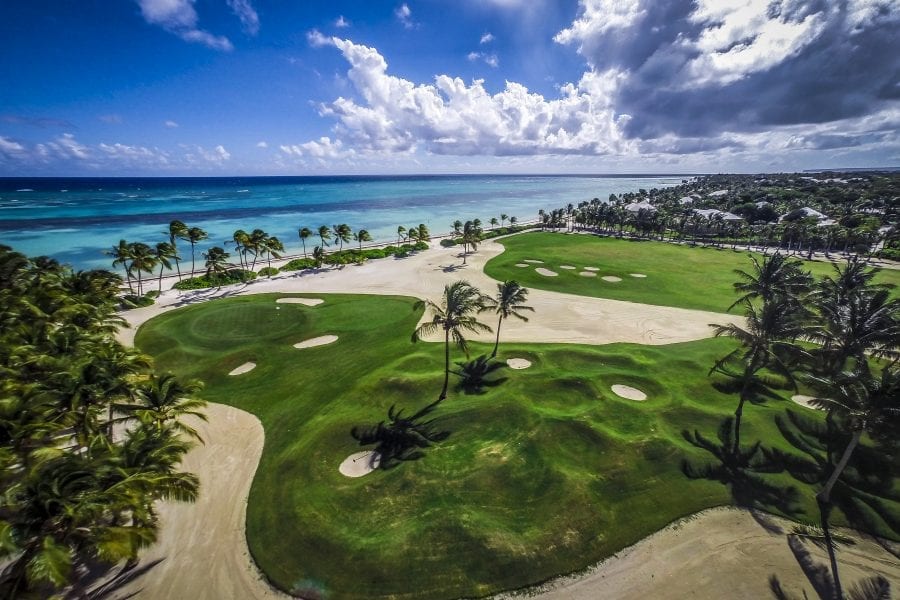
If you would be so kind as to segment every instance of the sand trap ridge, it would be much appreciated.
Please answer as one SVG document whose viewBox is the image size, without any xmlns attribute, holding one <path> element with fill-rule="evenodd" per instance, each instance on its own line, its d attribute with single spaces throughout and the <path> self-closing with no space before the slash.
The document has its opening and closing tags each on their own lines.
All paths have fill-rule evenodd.
<svg viewBox="0 0 900 600">
<path fill-rule="evenodd" d="M 380 456 L 375 450 L 354 453 L 349 456 L 340 464 L 339 469 L 340 473 L 347 477 L 355 478 L 364 476 L 372 472 L 377 469 L 380 463 Z"/>
<path fill-rule="evenodd" d="M 338 336 L 332 335 L 327 335 L 313 338 L 294 344 L 294 348 L 301 349 L 325 345 L 330 344 L 338 340 Z"/>
<path fill-rule="evenodd" d="M 506 362 L 510 368 L 519 370 L 522 369 L 526 369 L 530 367 L 532 363 L 526 359 L 518 358 L 509 358 Z"/>
<path fill-rule="evenodd" d="M 622 281 L 622 278 L 615 276 L 603 276 L 602 278 L 603 280 L 608 282 L 617 283 Z"/>
<path fill-rule="evenodd" d="M 587 271 L 583 271 L 579 273 L 580 276 L 585 277 L 597 277 L 597 273 L 595 272 Z"/>
<path fill-rule="evenodd" d="M 611 386 L 611 390 L 617 395 L 623 398 L 636 401 L 643 401 L 647 399 L 647 395 L 642 391 L 630 386 L 618 384 Z"/>
<path fill-rule="evenodd" d="M 799 394 L 791 396 L 791 400 L 797 404 L 814 410 L 824 410 L 810 403 L 811 399 L 812 400 L 816 398 L 814 396 L 804 395 Z"/>
<path fill-rule="evenodd" d="M 539 264 L 543 264 L 544 261 L 535 259 L 525 259 L 522 261 L 526 263 Z"/>
<path fill-rule="evenodd" d="M 529 264 L 525 263 L 518 263 L 514 265 L 519 268 L 526 268 L 530 266 Z"/>
<path fill-rule="evenodd" d="M 230 376 L 235 376 L 244 374 L 254 369 L 257 365 L 253 362 L 247 362 L 234 369 L 227 374 Z"/>
<path fill-rule="evenodd" d="M 648 276 L 647 275 L 639 273 L 631 273 L 630 276 L 634 278 L 645 278 Z"/>
<path fill-rule="evenodd" d="M 539 267 L 535 269 L 535 271 L 542 276 L 555 277 L 559 274 L 553 271 L 542 267 Z"/>
<path fill-rule="evenodd" d="M 560 269 L 569 270 L 575 270 L 576 268 L 575 266 L 569 265 L 562 265 L 561 264 Z"/>
<path fill-rule="evenodd" d="M 288 297 L 284 298 L 280 298 L 276 300 L 276 303 L 287 304 L 300 304 L 308 306 L 316 306 L 323 303 L 324 300 L 316 298 L 307 298 Z"/>
</svg>

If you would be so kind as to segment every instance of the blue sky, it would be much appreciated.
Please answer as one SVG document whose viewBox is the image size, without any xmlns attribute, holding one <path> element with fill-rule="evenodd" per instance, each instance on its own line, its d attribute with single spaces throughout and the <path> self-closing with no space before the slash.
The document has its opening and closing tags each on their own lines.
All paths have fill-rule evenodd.
<svg viewBox="0 0 900 600">
<path fill-rule="evenodd" d="M 0 3 L 0 175 L 238 175 L 356 173 L 533 172 L 565 173 L 770 171 L 824 167 L 889 166 L 900 164 L 900 0 L 410 0 L 406 2 L 234 0 L 25 0 Z"/>
</svg>

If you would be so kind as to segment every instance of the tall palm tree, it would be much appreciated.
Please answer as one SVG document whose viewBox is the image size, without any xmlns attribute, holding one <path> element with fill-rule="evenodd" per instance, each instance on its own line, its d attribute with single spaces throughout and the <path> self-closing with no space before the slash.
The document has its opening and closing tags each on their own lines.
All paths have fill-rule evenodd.
<svg viewBox="0 0 900 600">
<path fill-rule="evenodd" d="M 265 241 L 264 248 L 267 258 L 267 265 L 269 269 L 270 276 L 271 278 L 271 261 L 273 257 L 276 259 L 280 259 L 285 249 L 283 243 L 275 236 L 268 236 Z"/>
<path fill-rule="evenodd" d="M 158 291 L 161 292 L 161 284 L 163 273 L 165 269 L 171 269 L 171 263 L 169 259 L 179 260 L 175 246 L 167 242 L 161 242 L 156 244 L 154 251 L 154 256 L 160 267 L 158 281 Z"/>
<path fill-rule="evenodd" d="M 325 253 L 321 246 L 315 246 L 312 253 L 313 260 L 317 268 L 321 268 L 323 266 L 325 259 Z"/>
<path fill-rule="evenodd" d="M 184 239 L 187 234 L 188 228 L 186 224 L 179 220 L 172 220 L 169 225 L 168 230 L 169 238 L 169 242 L 175 250 L 174 257 L 176 265 L 179 281 L 181 280 L 180 263 L 180 258 L 177 252 L 177 239 Z"/>
<path fill-rule="evenodd" d="M 737 268 L 734 272 L 741 278 L 733 286 L 736 292 L 742 295 L 727 310 L 751 300 L 760 299 L 765 302 L 773 300 L 777 295 L 793 301 L 799 301 L 809 289 L 812 283 L 812 278 L 809 272 L 803 270 L 801 261 L 777 252 L 771 256 L 763 257 L 762 261 L 751 255 L 750 259 L 754 267 L 751 273 Z"/>
<path fill-rule="evenodd" d="M 303 248 L 304 258 L 308 257 L 307 256 L 306 248 L 305 243 L 307 239 L 313 235 L 312 230 L 307 227 L 303 227 L 298 230 L 298 235 L 302 244 Z"/>
<path fill-rule="evenodd" d="M 513 227 L 518 223 L 518 218 L 515 216 L 511 216 L 510 218 L 509 216 L 510 226 Z"/>
<path fill-rule="evenodd" d="M 349 243 L 352 238 L 352 231 L 349 225 L 345 223 L 333 226 L 335 238 L 339 243 L 339 251 L 342 251 L 343 243 Z"/>
<path fill-rule="evenodd" d="M 359 229 L 353 236 L 354 240 L 358 242 L 360 251 L 362 249 L 362 245 L 364 242 L 368 242 L 372 240 L 370 233 L 365 229 Z"/>
<path fill-rule="evenodd" d="M 418 226 L 418 240 L 426 242 L 430 241 L 430 233 L 428 228 L 425 224 L 421 223 Z"/>
<path fill-rule="evenodd" d="M 245 257 L 248 250 L 248 246 L 250 243 L 250 237 L 248 233 L 242 229 L 237 229 L 233 235 L 232 242 L 235 246 L 235 250 L 238 255 L 240 263 L 242 269 L 247 269 L 248 267 L 245 263 Z"/>
<path fill-rule="evenodd" d="M 268 233 L 258 228 L 252 231 L 249 235 L 249 239 L 245 242 L 245 246 L 249 251 L 253 253 L 254 257 L 250 267 L 251 270 L 255 270 L 255 265 L 259 255 L 266 252 L 266 248 L 269 238 Z"/>
<path fill-rule="evenodd" d="M 498 219 L 495 217 L 491 217 L 491 218 L 489 222 L 491 226 L 491 230 L 493 230 L 499 223 Z"/>
<path fill-rule="evenodd" d="M 457 347 L 468 355 L 468 345 L 463 333 L 468 332 L 479 333 L 492 331 L 490 327 L 478 321 L 475 316 L 484 306 L 485 298 L 478 289 L 465 281 L 458 281 L 445 286 L 440 306 L 429 300 L 421 300 L 415 304 L 414 309 L 418 310 L 424 308 L 432 312 L 431 320 L 421 324 L 412 334 L 412 341 L 417 342 L 425 336 L 443 330 L 445 339 L 445 377 L 439 401 L 446 399 L 450 370 L 450 343 L 451 337 Z"/>
<path fill-rule="evenodd" d="M 132 277 L 132 269 L 131 265 L 132 255 L 132 246 L 124 239 L 120 239 L 119 244 L 114 246 L 109 250 L 104 253 L 113 257 L 112 267 L 115 268 L 121 265 L 126 276 L 126 281 L 133 294 Z"/>
<path fill-rule="evenodd" d="M 466 260 L 469 246 L 473 252 L 477 250 L 477 243 L 481 241 L 481 228 L 473 221 L 467 221 L 463 227 L 462 237 L 464 245 L 464 252 L 463 256 L 464 260 L 463 264 L 466 264 Z"/>
<path fill-rule="evenodd" d="M 321 242 L 320 251 L 324 252 L 324 247 L 327 247 L 329 245 L 326 240 L 331 239 L 331 231 L 325 224 L 319 227 L 317 232 L 320 238 Z"/>
<path fill-rule="evenodd" d="M 413 225 L 408 228 L 407 233 L 407 237 L 409 242 L 414 242 L 418 241 L 419 237 L 419 231 L 417 226 Z"/>
<path fill-rule="evenodd" d="M 402 240 L 406 232 L 407 231 L 405 227 L 401 225 L 402 226 L 398 226 L 397 230 L 398 240 L 398 247 L 402 242 Z"/>
<path fill-rule="evenodd" d="M 457 219 L 453 222 L 452 226 L 452 230 L 454 235 L 460 235 L 462 231 L 463 225 L 462 221 L 461 221 Z"/>
<path fill-rule="evenodd" d="M 116 405 L 116 410 L 160 431 L 166 426 L 172 426 L 177 431 L 203 442 L 197 431 L 183 422 L 183 418 L 187 416 L 194 417 L 206 421 L 206 416 L 201 411 L 208 403 L 195 397 L 202 387 L 200 383 L 195 381 L 182 382 L 172 373 L 161 375 L 151 374 L 149 378 L 138 387 L 134 403 Z"/>
<path fill-rule="evenodd" d="M 230 255 L 221 247 L 215 246 L 204 253 L 205 265 L 206 273 L 207 277 L 212 277 L 220 275 L 226 272 L 228 267 L 227 260 Z"/>
<path fill-rule="evenodd" d="M 504 214 L 502 214 L 500 215 L 501 221 L 501 227 L 504 227 L 505 225 L 505 221 L 509 218 L 508 215 Z M 544 210 L 542 209 L 538 212 L 542 212 Z"/>
<path fill-rule="evenodd" d="M 195 247 L 197 243 L 208 238 L 207 232 L 198 227 L 190 227 L 182 238 L 189 242 L 191 246 L 192 262 L 192 266 L 191 275 L 193 276 L 195 270 Z"/>
<path fill-rule="evenodd" d="M 137 272 L 138 284 L 138 294 L 143 296 L 142 279 L 142 273 L 152 273 L 156 263 L 155 250 L 145 243 L 136 242 L 131 244 L 131 267 Z"/>
<path fill-rule="evenodd" d="M 523 303 L 527 300 L 528 289 L 523 287 L 516 280 L 509 280 L 505 282 L 497 284 L 498 292 L 496 296 L 486 301 L 483 310 L 493 310 L 498 316 L 495 345 L 490 358 L 496 357 L 498 350 L 501 326 L 504 318 L 515 317 L 527 323 L 528 318 L 521 314 L 522 311 L 534 312 L 534 308 Z"/>
</svg>

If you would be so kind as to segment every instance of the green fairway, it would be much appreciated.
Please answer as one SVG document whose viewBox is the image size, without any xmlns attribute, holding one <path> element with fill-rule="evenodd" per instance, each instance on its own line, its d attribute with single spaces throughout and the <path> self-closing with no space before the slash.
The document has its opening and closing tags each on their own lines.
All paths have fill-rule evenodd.
<svg viewBox="0 0 900 600">
<path fill-rule="evenodd" d="M 326 302 L 316 307 L 274 302 L 280 296 L 268 294 L 222 299 L 165 313 L 145 324 L 138 332 L 136 346 L 154 357 L 158 369 L 205 381 L 204 399 L 238 407 L 259 416 L 265 430 L 265 449 L 250 493 L 246 533 L 252 554 L 268 578 L 280 588 L 311 598 L 447 598 L 479 596 L 533 584 L 587 567 L 676 520 L 707 507 L 732 503 L 729 487 L 720 482 L 686 477 L 681 468 L 683 458 L 698 464 L 712 461 L 712 455 L 686 442 L 682 430 L 697 430 L 714 441 L 719 423 L 734 410 L 737 399 L 714 390 L 706 374 L 714 361 L 734 346 L 729 339 L 712 339 L 670 346 L 611 345 L 599 347 L 553 344 L 501 344 L 499 358 L 522 357 L 534 363 L 528 370 L 502 369 L 506 382 L 479 396 L 453 392 L 435 413 L 439 427 L 452 433 L 421 459 L 352 480 L 339 474 L 338 465 L 359 447 L 349 434 L 351 426 L 382 421 L 392 404 L 412 410 L 436 399 L 443 379 L 443 345 L 427 343 L 411 344 L 410 335 L 421 314 L 409 297 L 318 295 Z M 761 439 L 767 447 L 791 450 L 773 420 L 789 410 L 822 422 L 819 414 L 784 400 L 746 408 L 743 432 L 746 443 Z M 813 489 L 780 473 L 762 476 L 771 485 L 797 487 L 796 516 L 811 521 L 816 518 Z M 546 239 L 588 247 L 599 242 L 588 237 L 528 235 L 504 241 L 513 247 Z M 648 394 L 645 403 L 620 399 L 609 390 L 612 384 L 634 385 Z M 302 350 L 291 347 L 296 342 L 333 333 L 336 343 Z M 866 507 L 871 529 L 892 536 L 884 520 Z M 895 521 L 900 520 L 900 502 L 876 498 Z M 246 375 L 230 377 L 225 374 L 249 360 L 259 365 Z M 473 356 L 490 351 L 490 345 L 473 344 Z M 698 256 L 733 256 L 729 253 L 696 251 Z M 548 258 L 547 251 L 524 254 L 518 256 Z M 579 264 L 570 254 L 562 264 Z M 837 510 L 833 521 L 847 522 Z M 645 265 L 639 270 L 660 276 Z"/>
<path fill-rule="evenodd" d="M 661 242 L 625 240 L 584 235 L 570 235 L 536 232 L 507 237 L 500 241 L 506 249 L 502 254 L 490 260 L 484 268 L 488 275 L 500 281 L 515 279 L 524 286 L 560 292 L 650 304 L 724 312 L 735 299 L 733 283 L 737 280 L 734 269 L 748 270 L 752 267 L 745 251 L 685 246 Z M 900 285 L 900 270 L 879 270 L 876 281 Z M 804 264 L 816 276 L 833 273 L 833 267 L 827 263 L 808 261 Z M 535 267 L 544 267 L 559 274 L 555 278 L 536 273 Z M 598 268 L 597 277 L 585 277 L 579 274 L 586 267 Z M 621 277 L 621 282 L 605 282 L 603 276 Z M 522 262 L 527 260 L 542 260 L 543 264 Z M 562 265 L 575 266 L 574 270 L 560 269 Z M 647 278 L 634 278 L 631 274 L 644 274 Z M 515 264 L 529 264 L 522 269 Z"/>
</svg>

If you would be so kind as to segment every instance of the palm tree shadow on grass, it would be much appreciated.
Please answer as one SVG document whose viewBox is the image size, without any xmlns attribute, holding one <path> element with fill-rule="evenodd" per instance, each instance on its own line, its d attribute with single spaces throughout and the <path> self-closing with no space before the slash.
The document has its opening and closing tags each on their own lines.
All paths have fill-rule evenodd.
<svg viewBox="0 0 900 600">
<path fill-rule="evenodd" d="M 773 464 L 762 450 L 761 443 L 757 442 L 750 446 L 735 448 L 733 438 L 733 417 L 729 416 L 722 421 L 717 432 L 718 443 L 706 437 L 698 431 L 691 432 L 687 430 L 682 431 L 683 437 L 691 444 L 711 454 L 715 461 L 703 464 L 696 464 L 687 459 L 682 461 L 682 472 L 690 479 L 703 479 L 720 482 L 728 487 L 734 502 L 738 507 L 768 511 L 774 510 L 794 518 L 803 512 L 796 504 L 800 493 L 792 486 L 779 486 L 766 481 L 761 475 L 781 472 L 783 468 L 777 464 Z"/>
<path fill-rule="evenodd" d="M 448 438 L 452 432 L 438 429 L 435 418 L 427 418 L 441 402 L 440 399 L 429 404 L 410 416 L 404 416 L 403 409 L 397 410 L 395 404 L 390 407 L 387 420 L 366 428 L 355 426 L 351 429 L 351 436 L 358 441 L 361 446 L 375 445 L 374 451 L 378 454 L 379 460 L 378 467 L 387 470 L 397 467 L 403 462 L 418 460 L 424 456 L 424 450 Z"/>
<path fill-rule="evenodd" d="M 507 381 L 508 377 L 490 378 L 493 373 L 506 367 L 505 363 L 491 361 L 487 355 L 482 355 L 471 361 L 460 361 L 456 363 L 460 370 L 451 372 L 460 377 L 457 388 L 463 390 L 466 395 L 481 395 L 487 392 L 486 388 L 496 387 Z"/>
</svg>

